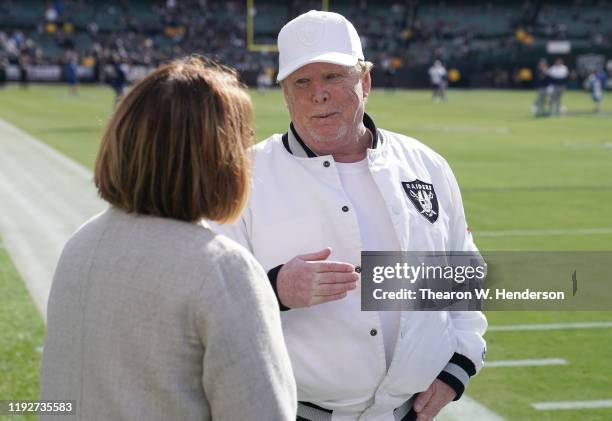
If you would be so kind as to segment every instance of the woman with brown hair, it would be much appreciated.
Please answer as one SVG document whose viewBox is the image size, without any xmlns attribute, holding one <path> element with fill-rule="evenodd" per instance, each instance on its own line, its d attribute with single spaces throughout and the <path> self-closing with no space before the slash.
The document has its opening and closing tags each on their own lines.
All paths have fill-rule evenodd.
<svg viewBox="0 0 612 421">
<path fill-rule="evenodd" d="M 100 195 L 112 206 L 82 226 L 64 248 L 54 277 L 48 307 L 48 321 L 41 371 L 41 400 L 74 401 L 74 415 L 83 420 L 295 420 L 296 394 L 293 375 L 281 332 L 278 304 L 261 266 L 241 246 L 215 234 L 200 220 L 205 219 L 223 222 L 234 220 L 242 210 L 250 184 L 248 148 L 252 139 L 252 109 L 250 98 L 232 70 L 199 58 L 190 58 L 163 65 L 137 84 L 120 102 L 104 134 L 97 159 L 94 179 Z"/>
</svg>

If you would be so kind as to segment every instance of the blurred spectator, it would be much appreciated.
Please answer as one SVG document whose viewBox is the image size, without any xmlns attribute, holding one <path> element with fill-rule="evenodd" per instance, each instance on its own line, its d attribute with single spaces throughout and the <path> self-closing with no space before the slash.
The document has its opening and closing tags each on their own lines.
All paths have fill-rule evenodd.
<svg viewBox="0 0 612 421">
<path fill-rule="evenodd" d="M 58 20 L 58 14 L 55 8 L 56 7 L 51 6 L 46 9 L 45 14 L 45 21 L 48 23 L 56 23 Z"/>
<path fill-rule="evenodd" d="M 257 86 L 258 90 L 263 91 L 268 89 L 272 87 L 273 81 L 274 70 L 271 66 L 267 66 L 257 75 Z"/>
<path fill-rule="evenodd" d="M 54 0 L 53 3 L 53 7 L 56 12 L 56 13 L 60 20 L 63 17 L 65 8 L 62 0 Z"/>
<path fill-rule="evenodd" d="M 448 83 L 446 68 L 442 64 L 440 60 L 436 60 L 433 65 L 429 69 L 429 74 L 430 80 L 433 90 L 432 99 L 434 103 L 445 102 L 447 101 L 446 90 Z"/>
<path fill-rule="evenodd" d="M 19 77 L 20 85 L 23 90 L 28 87 L 29 80 L 28 79 L 28 68 L 30 64 L 30 58 L 26 53 L 20 54 L 18 59 Z"/>
<path fill-rule="evenodd" d="M 606 73 L 602 70 L 593 70 L 587 79 L 586 82 L 593 101 L 595 105 L 595 111 L 596 113 L 600 112 L 601 108 L 601 102 L 605 90 L 606 82 Z"/>
<path fill-rule="evenodd" d="M 116 95 L 115 98 L 115 104 L 117 104 L 124 94 L 127 88 L 128 84 L 128 77 L 129 67 L 125 58 L 118 56 L 114 56 L 112 64 L 112 71 L 109 80 L 111 86 L 114 90 Z"/>
<path fill-rule="evenodd" d="M 548 76 L 550 77 L 553 88 L 551 98 L 551 113 L 554 115 L 560 115 L 562 108 L 562 96 L 565 91 L 569 74 L 569 70 L 561 58 L 557 58 L 552 66 L 548 69 Z"/>
<path fill-rule="evenodd" d="M 74 51 L 70 50 L 66 52 L 66 63 L 64 68 L 65 78 L 69 86 L 70 93 L 74 95 L 78 95 L 78 78 L 77 74 L 78 66 L 78 54 Z"/>
<path fill-rule="evenodd" d="M 87 24 L 87 30 L 90 35 L 95 38 L 96 38 L 98 34 L 99 28 L 98 24 L 94 21 L 92 21 Z"/>
<path fill-rule="evenodd" d="M 396 66 L 394 62 L 394 58 L 389 55 L 385 53 L 380 63 L 381 70 L 383 71 L 385 79 L 384 86 L 390 88 L 396 88 L 396 82 L 395 78 L 396 72 Z"/>
<path fill-rule="evenodd" d="M 534 83 L 537 91 L 536 98 L 533 105 L 533 112 L 534 116 L 542 116 L 548 114 L 549 99 L 549 86 L 551 82 L 548 72 L 548 64 L 545 59 L 541 59 L 538 63 L 535 76 Z"/>
</svg>

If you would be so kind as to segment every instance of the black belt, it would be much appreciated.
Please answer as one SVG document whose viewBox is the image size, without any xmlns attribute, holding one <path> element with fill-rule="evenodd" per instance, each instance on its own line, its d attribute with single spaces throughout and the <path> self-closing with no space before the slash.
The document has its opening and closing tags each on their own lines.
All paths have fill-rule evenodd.
<svg viewBox="0 0 612 421">
<path fill-rule="evenodd" d="M 298 415 L 295 421 L 331 421 L 331 418 L 333 411 L 319 406 L 313 403 L 300 401 L 298 407 Z M 417 418 L 417 414 L 411 406 L 407 413 L 396 421 L 415 421 Z M 394 414 L 401 415 L 397 414 L 397 411 L 401 410 L 405 411 L 404 406 L 412 402 L 412 399 L 405 403 L 405 404 L 394 410 Z"/>
</svg>

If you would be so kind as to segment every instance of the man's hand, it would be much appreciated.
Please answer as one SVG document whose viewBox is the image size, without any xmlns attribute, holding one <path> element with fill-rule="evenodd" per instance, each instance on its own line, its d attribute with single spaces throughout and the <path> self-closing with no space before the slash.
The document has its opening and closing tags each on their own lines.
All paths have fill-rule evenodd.
<svg viewBox="0 0 612 421">
<path fill-rule="evenodd" d="M 428 389 L 418 395 L 413 406 L 414 409 L 417 414 L 417 421 L 432 421 L 434 417 L 438 414 L 440 410 L 455 398 L 456 392 L 449 386 L 440 380 L 439 379 L 435 379 Z"/>
<path fill-rule="evenodd" d="M 326 261 L 332 252 L 329 247 L 317 252 L 297 256 L 282 266 L 277 278 L 277 290 L 280 301 L 289 308 L 300 308 L 344 298 L 349 290 L 355 289 L 358 276 L 354 271 L 353 265 L 340 262 Z"/>
</svg>

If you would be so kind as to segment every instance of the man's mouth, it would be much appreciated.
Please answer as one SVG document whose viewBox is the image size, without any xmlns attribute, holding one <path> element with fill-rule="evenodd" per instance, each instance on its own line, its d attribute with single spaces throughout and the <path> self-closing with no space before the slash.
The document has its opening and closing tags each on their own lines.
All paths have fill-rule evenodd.
<svg viewBox="0 0 612 421">
<path fill-rule="evenodd" d="M 331 112 L 327 113 L 323 113 L 319 114 L 313 116 L 314 119 L 325 119 L 327 118 L 335 115 L 339 113 L 337 112 Z"/>
</svg>

